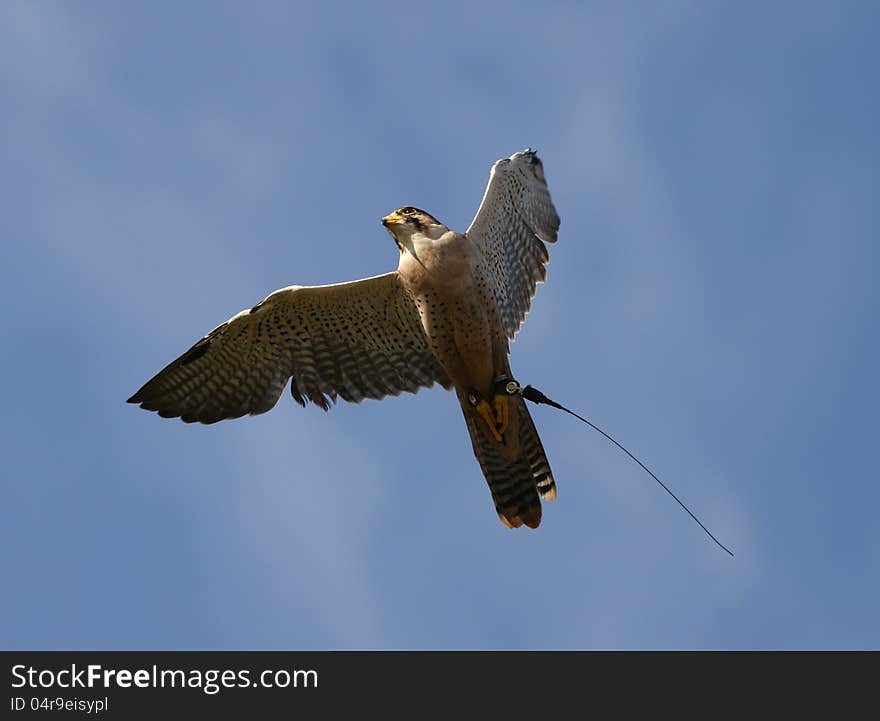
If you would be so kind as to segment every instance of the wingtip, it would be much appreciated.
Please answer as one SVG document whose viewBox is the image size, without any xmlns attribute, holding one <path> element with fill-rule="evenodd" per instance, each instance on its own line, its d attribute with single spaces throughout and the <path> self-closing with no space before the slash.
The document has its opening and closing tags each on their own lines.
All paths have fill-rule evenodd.
<svg viewBox="0 0 880 721">
<path fill-rule="evenodd" d="M 529 164 L 543 165 L 535 149 L 529 147 L 524 150 L 515 152 L 509 157 L 499 159 L 494 165 L 505 165 L 509 163 L 515 163 L 521 160 Z"/>
</svg>

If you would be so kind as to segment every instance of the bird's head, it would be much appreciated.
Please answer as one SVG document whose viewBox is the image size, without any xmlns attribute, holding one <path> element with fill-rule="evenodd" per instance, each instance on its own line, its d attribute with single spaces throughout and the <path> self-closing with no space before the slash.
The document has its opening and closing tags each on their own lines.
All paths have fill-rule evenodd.
<svg viewBox="0 0 880 721">
<path fill-rule="evenodd" d="M 435 218 L 423 210 L 410 206 L 397 209 L 383 218 L 381 222 L 390 233 L 401 250 L 407 249 L 415 255 L 414 245 L 417 240 L 424 240 L 433 241 L 441 237 L 448 229 Z"/>
</svg>

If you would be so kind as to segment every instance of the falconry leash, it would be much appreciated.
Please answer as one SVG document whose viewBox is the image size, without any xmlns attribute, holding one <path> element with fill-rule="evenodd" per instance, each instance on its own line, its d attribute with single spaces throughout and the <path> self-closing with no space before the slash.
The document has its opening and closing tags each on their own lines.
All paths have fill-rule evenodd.
<svg viewBox="0 0 880 721">
<path fill-rule="evenodd" d="M 533 403 L 548 405 L 563 411 L 583 422 L 602 435 L 625 453 L 655 480 L 691 517 L 717 545 L 731 556 L 735 554 L 718 540 L 689 508 L 677 497 L 675 493 L 632 453 L 609 434 L 595 424 L 559 403 L 549 398 L 539 390 L 530 385 L 523 387 L 514 379 L 509 378 L 505 373 L 495 378 L 495 392 L 510 395 L 519 395 Z"/>
</svg>

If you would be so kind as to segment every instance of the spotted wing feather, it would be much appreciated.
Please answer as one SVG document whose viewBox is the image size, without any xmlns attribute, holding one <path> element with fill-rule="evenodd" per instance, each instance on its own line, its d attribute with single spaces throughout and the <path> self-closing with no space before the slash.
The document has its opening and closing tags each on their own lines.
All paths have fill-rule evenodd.
<svg viewBox="0 0 880 721">
<path fill-rule="evenodd" d="M 180 417 L 183 421 L 207 423 L 265 412 L 274 407 L 290 378 L 292 398 L 304 406 L 309 400 L 325 410 L 339 397 L 351 403 L 414 391 L 438 383 L 449 389 L 450 380 L 429 350 L 416 308 L 399 283 L 396 271 L 385 275 L 337 285 L 307 287 L 293 286 L 274 292 L 250 310 L 240 312 L 205 336 L 148 382 L 128 400 L 165 417 Z"/>
<path fill-rule="evenodd" d="M 534 151 L 528 150 L 498 161 L 493 165 L 487 187 L 479 209 L 466 234 L 480 250 L 482 274 L 489 280 L 501 318 L 504 333 L 508 339 L 513 339 L 527 314 L 538 282 L 544 282 L 549 255 L 545 243 L 556 242 L 560 222 L 548 190 L 541 161 Z"/>
</svg>

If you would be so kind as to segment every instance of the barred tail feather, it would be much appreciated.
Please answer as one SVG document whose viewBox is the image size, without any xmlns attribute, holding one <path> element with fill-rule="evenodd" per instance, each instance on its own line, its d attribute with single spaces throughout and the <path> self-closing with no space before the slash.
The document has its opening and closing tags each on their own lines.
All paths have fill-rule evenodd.
<svg viewBox="0 0 880 721">
<path fill-rule="evenodd" d="M 503 443 L 497 442 L 491 434 L 483 419 L 475 413 L 464 395 L 459 393 L 460 399 L 475 455 L 487 480 L 499 518 L 507 526 L 513 528 L 523 525 L 536 529 L 541 523 L 541 499 L 553 501 L 556 497 L 556 488 L 552 473 L 539 437 L 523 398 L 519 396 L 510 397 L 510 421 Z"/>
</svg>

